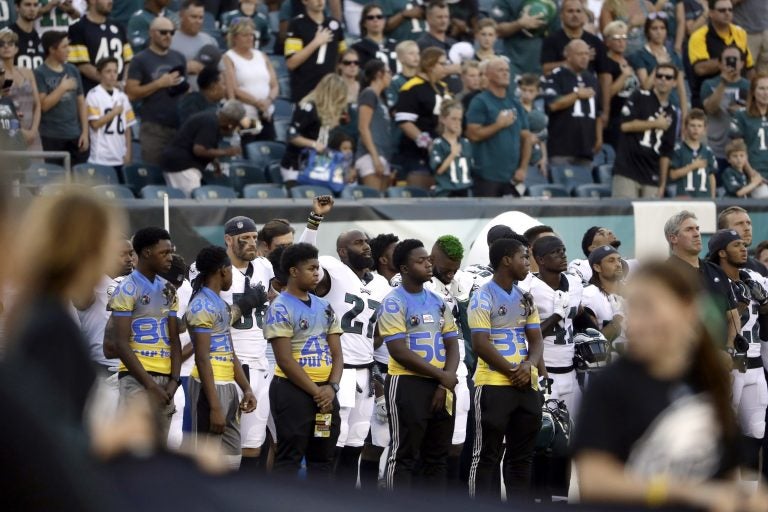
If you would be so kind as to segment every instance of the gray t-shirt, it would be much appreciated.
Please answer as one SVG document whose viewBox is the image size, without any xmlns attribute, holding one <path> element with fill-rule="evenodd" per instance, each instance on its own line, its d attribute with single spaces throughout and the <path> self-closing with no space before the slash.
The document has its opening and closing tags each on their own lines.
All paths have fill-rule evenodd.
<svg viewBox="0 0 768 512">
<path fill-rule="evenodd" d="M 81 128 L 77 102 L 78 96 L 83 96 L 83 87 L 79 71 L 73 64 L 64 63 L 62 72 L 55 71 L 44 63 L 34 70 L 37 87 L 40 94 L 50 94 L 56 89 L 66 75 L 78 81 L 76 90 L 65 92 L 59 102 L 51 109 L 42 113 L 39 130 L 41 136 L 51 138 L 66 140 L 78 139 L 82 132 Z"/>
<path fill-rule="evenodd" d="M 742 27 L 749 33 L 757 33 L 768 29 L 768 2 L 765 0 L 743 0 L 740 4 L 734 7 L 734 23 Z M 754 57 L 757 58 L 756 54 Z"/>
<path fill-rule="evenodd" d="M 741 77 L 737 82 L 727 84 L 721 102 L 719 110 L 708 115 L 707 128 L 707 139 L 709 145 L 717 158 L 726 158 L 725 148 L 730 139 L 729 135 L 731 126 L 732 118 L 729 107 L 739 105 L 742 109 L 746 104 L 751 82 Z M 721 81 L 720 75 L 702 82 L 701 96 L 702 102 L 713 94 Z"/>
<path fill-rule="evenodd" d="M 171 45 L 171 49 L 180 52 L 188 60 L 196 60 L 199 54 L 200 49 L 207 45 L 212 45 L 218 48 L 218 45 L 215 39 L 207 33 L 201 32 L 194 36 L 190 36 L 178 30 L 173 37 Z M 190 78 L 190 91 L 198 91 L 196 75 Z"/>
<path fill-rule="evenodd" d="M 148 48 L 137 54 L 131 62 L 128 73 L 128 80 L 138 80 L 140 85 L 145 85 L 176 68 L 182 69 L 182 73 L 186 78 L 186 60 L 182 54 L 172 49 L 165 55 L 160 55 Z M 142 122 L 152 122 L 168 127 L 174 128 L 178 127 L 178 102 L 182 95 L 170 95 L 174 88 L 165 88 L 159 90 L 143 99 L 139 111 Z"/>
<path fill-rule="evenodd" d="M 359 94 L 358 103 L 358 109 L 364 105 L 371 107 L 373 111 L 370 125 L 371 135 L 375 146 L 380 155 L 391 162 L 391 121 L 389 113 L 385 103 L 376 93 L 371 87 L 365 89 Z M 360 158 L 368 153 L 362 141 L 358 142 L 356 158 Z"/>
</svg>

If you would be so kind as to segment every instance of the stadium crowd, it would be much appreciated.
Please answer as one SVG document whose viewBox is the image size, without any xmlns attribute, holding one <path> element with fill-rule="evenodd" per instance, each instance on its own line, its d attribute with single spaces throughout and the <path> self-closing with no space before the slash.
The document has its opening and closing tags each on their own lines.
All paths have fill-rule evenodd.
<svg viewBox="0 0 768 512">
<path fill-rule="evenodd" d="M 131 186 L 128 167 L 154 170 L 164 183 L 188 196 L 203 184 L 235 186 L 239 163 L 258 167 L 235 187 L 266 181 L 291 189 L 296 184 L 324 185 L 338 195 L 350 183 L 375 196 L 400 183 L 442 196 L 574 195 L 592 197 L 768 197 L 768 151 L 765 120 L 768 107 L 768 7 L 762 0 L 523 0 L 383 1 L 299 0 L 262 3 L 256 0 L 1 0 L 0 54 L 4 81 L 0 99 L 4 147 L 68 152 L 73 165 L 84 164 Z"/>
<path fill-rule="evenodd" d="M 370 503 L 387 507 L 387 496 L 456 497 L 484 503 L 568 500 L 644 507 L 685 506 L 715 511 L 765 511 L 768 504 L 764 483 L 768 402 L 768 242 L 753 245 L 751 217 L 740 206 L 723 209 L 705 249 L 697 217 L 687 210 L 671 215 L 663 229 L 670 255 L 664 262 L 623 259 L 620 239 L 605 225 L 585 230 L 577 259 L 552 226 L 536 225 L 520 234 L 505 224 L 491 225 L 478 243 L 488 243 L 487 261 L 462 267 L 465 249 L 455 235 L 440 235 L 432 247 L 387 232 L 371 236 L 355 228 L 338 235 L 335 254 L 319 255 L 315 246 L 325 218 L 333 215 L 333 196 L 316 196 L 300 237 L 285 219 L 232 218 L 223 223 L 224 246 L 204 246 L 188 267 L 165 229 L 148 225 L 125 240 L 126 225 L 120 211 L 83 189 L 35 199 L 21 216 L 5 208 L 0 238 L 11 250 L 2 263 L 2 358 L 0 364 L 3 464 L 14 469 L 0 485 L 6 505 L 22 510 L 129 510 L 146 498 L 156 503 L 158 484 L 172 503 L 204 503 L 209 491 L 221 507 L 253 509 L 253 485 L 289 485 L 281 510 L 298 497 L 312 498 L 316 484 L 333 490 L 330 503 L 349 503 L 355 492 L 393 491 Z M 206 489 L 213 484 L 185 465 L 165 474 L 171 461 L 193 458 L 207 471 L 228 473 L 251 492 L 251 499 Z M 193 478 L 182 493 L 171 492 L 173 478 Z"/>
</svg>

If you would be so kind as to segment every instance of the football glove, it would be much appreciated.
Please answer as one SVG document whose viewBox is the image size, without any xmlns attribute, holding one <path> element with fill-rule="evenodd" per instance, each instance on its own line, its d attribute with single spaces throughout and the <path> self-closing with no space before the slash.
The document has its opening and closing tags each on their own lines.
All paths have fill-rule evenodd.
<svg viewBox="0 0 768 512">
<path fill-rule="evenodd" d="M 242 315 L 246 317 L 252 315 L 253 309 L 263 309 L 268 300 L 267 292 L 264 286 L 259 282 L 256 286 L 246 287 L 243 294 L 235 303 L 240 310 Z"/>
<path fill-rule="evenodd" d="M 554 294 L 553 303 L 553 314 L 558 315 L 561 319 L 565 320 L 568 316 L 570 311 L 570 297 L 567 291 L 556 290 Z"/>
</svg>

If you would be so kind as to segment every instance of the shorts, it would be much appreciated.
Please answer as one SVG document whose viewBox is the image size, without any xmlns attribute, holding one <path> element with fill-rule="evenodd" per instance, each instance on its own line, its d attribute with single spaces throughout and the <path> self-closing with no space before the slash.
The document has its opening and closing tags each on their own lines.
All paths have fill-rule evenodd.
<svg viewBox="0 0 768 512">
<path fill-rule="evenodd" d="M 252 390 L 257 402 L 256 409 L 250 413 L 243 413 L 241 416 L 241 448 L 259 448 L 265 443 L 267 427 L 275 440 L 275 431 L 274 422 L 270 415 L 269 396 L 269 389 L 273 376 L 274 368 L 266 370 L 254 369 L 249 369 L 249 379 Z"/>
<path fill-rule="evenodd" d="M 373 160 L 370 154 L 365 154 L 356 160 L 355 164 L 359 177 L 362 178 L 375 174 L 375 170 L 373 164 Z M 384 167 L 384 176 L 389 176 L 391 172 L 390 166 L 387 160 L 383 157 L 379 156 L 380 161 Z"/>
<path fill-rule="evenodd" d="M 241 454 L 240 425 L 240 411 L 239 407 L 241 396 L 240 388 L 233 381 L 223 383 L 216 383 L 216 393 L 225 415 L 225 423 L 224 432 L 219 436 L 224 452 L 228 455 L 237 455 Z M 211 435 L 210 430 L 210 405 L 202 388 L 202 384 L 197 378 L 189 378 L 189 394 L 192 423 L 192 432 L 196 439 L 198 433 Z"/>
<path fill-rule="evenodd" d="M 191 168 L 177 172 L 164 172 L 163 174 L 167 185 L 178 189 L 184 192 L 187 197 L 191 197 L 193 191 L 202 185 L 202 174 L 200 170 L 195 168 Z"/>
<path fill-rule="evenodd" d="M 371 419 L 374 412 L 374 405 L 375 399 L 369 392 L 371 371 L 366 368 L 354 370 L 356 374 L 356 382 L 357 388 L 355 392 L 355 402 L 354 407 L 340 407 L 340 414 L 341 421 L 340 428 L 340 434 L 337 442 L 337 446 L 362 447 L 371 427 Z"/>
<path fill-rule="evenodd" d="M 147 392 L 146 389 L 136 378 L 129 374 L 125 374 L 120 376 L 118 385 L 119 387 L 120 405 L 124 404 L 133 397 L 139 394 Z M 161 438 L 167 438 L 169 431 L 172 417 L 176 411 L 175 403 L 173 401 L 158 410 L 158 418 L 160 422 L 161 434 Z M 158 384 L 164 388 L 168 383 L 171 377 L 164 375 L 149 375 Z M 155 403 L 157 402 L 150 398 L 150 403 Z"/>
</svg>

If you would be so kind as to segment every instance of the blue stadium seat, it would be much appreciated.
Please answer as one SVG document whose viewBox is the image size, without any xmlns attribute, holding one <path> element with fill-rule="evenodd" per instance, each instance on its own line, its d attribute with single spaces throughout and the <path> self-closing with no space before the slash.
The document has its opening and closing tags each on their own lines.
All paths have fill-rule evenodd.
<svg viewBox="0 0 768 512">
<path fill-rule="evenodd" d="M 288 76 L 278 76 L 279 94 L 284 97 L 291 97 L 291 91 L 290 80 Z"/>
<path fill-rule="evenodd" d="M 528 192 L 531 197 L 544 197 L 548 198 L 553 197 L 569 197 L 568 191 L 563 186 L 555 184 L 548 184 L 544 185 L 535 185 L 528 188 Z"/>
<path fill-rule="evenodd" d="M 287 118 L 274 118 L 273 124 L 275 131 L 275 137 L 277 141 L 288 144 L 288 132 L 291 120 Z"/>
<path fill-rule="evenodd" d="M 344 198 L 354 199 L 373 198 L 381 198 L 382 196 L 381 192 L 371 187 L 360 185 L 348 185 L 341 191 L 341 197 Z"/>
<path fill-rule="evenodd" d="M 162 169 L 154 165 L 139 162 L 125 165 L 122 170 L 123 182 L 126 186 L 130 187 L 135 194 L 138 194 L 144 186 L 151 185 L 165 185 Z"/>
<path fill-rule="evenodd" d="M 33 163 L 25 172 L 25 178 L 24 180 L 27 185 L 31 185 L 40 186 L 56 182 L 61 182 L 66 180 L 66 172 L 64 168 L 56 164 L 44 163 Z"/>
<path fill-rule="evenodd" d="M 236 199 L 237 195 L 234 189 L 228 187 L 213 185 L 205 185 L 195 189 L 192 193 L 192 198 L 199 200 L 232 199 Z"/>
<path fill-rule="evenodd" d="M 229 163 L 229 176 L 232 186 L 238 193 L 242 193 L 244 186 L 251 184 L 267 183 L 265 169 L 248 161 L 236 160 Z"/>
<path fill-rule="evenodd" d="M 248 184 L 243 189 L 243 198 L 250 199 L 283 199 L 288 197 L 287 193 L 282 186 L 273 184 Z"/>
<path fill-rule="evenodd" d="M 540 170 L 538 166 L 529 166 L 524 183 L 527 188 L 534 185 L 541 185 L 549 183 L 548 177 L 543 175 Z"/>
<path fill-rule="evenodd" d="M 116 172 L 113 167 L 104 165 L 88 163 L 74 165 L 72 169 L 74 181 L 78 183 L 95 184 L 93 183 L 104 184 L 118 184 L 119 180 Z"/>
<path fill-rule="evenodd" d="M 273 103 L 275 108 L 273 118 L 289 119 L 293 116 L 294 104 L 288 98 L 278 97 Z"/>
<path fill-rule="evenodd" d="M 265 169 L 272 163 L 281 161 L 285 153 L 286 147 L 284 143 L 269 141 L 257 141 L 247 144 L 245 148 L 246 158 L 253 164 Z"/>
<path fill-rule="evenodd" d="M 142 188 L 140 192 L 140 197 L 146 199 L 162 199 L 164 194 L 168 195 L 169 199 L 185 199 L 186 196 L 182 190 L 173 187 L 161 185 L 149 185 Z"/>
<path fill-rule="evenodd" d="M 395 186 L 389 187 L 386 191 L 386 196 L 390 198 L 424 198 L 429 197 L 429 192 L 419 187 L 405 186 Z"/>
<path fill-rule="evenodd" d="M 289 72 L 284 56 L 280 55 L 270 55 L 270 59 L 277 77 L 289 77 Z"/>
<path fill-rule="evenodd" d="M 299 199 L 312 199 L 315 197 L 325 195 L 333 195 L 332 191 L 326 187 L 315 185 L 298 185 L 289 190 L 290 198 Z"/>
<path fill-rule="evenodd" d="M 558 184 L 564 187 L 571 194 L 578 186 L 586 184 L 594 184 L 591 167 L 571 165 L 550 165 L 550 173 L 553 184 Z"/>
<path fill-rule="evenodd" d="M 604 164 L 613 164 L 616 156 L 615 149 L 611 145 L 607 144 L 603 144 L 600 151 L 594 155 L 593 160 L 593 166 L 597 167 Z"/>
<path fill-rule="evenodd" d="M 131 189 L 122 185 L 110 184 L 93 186 L 92 189 L 96 194 L 104 198 L 112 200 L 117 199 L 134 199 L 135 197 Z"/>
<path fill-rule="evenodd" d="M 268 166 L 267 170 L 269 177 L 269 181 L 274 184 L 278 184 L 282 185 L 283 181 L 281 171 L 280 162 L 274 162 Z"/>
<path fill-rule="evenodd" d="M 609 164 L 603 164 L 599 165 L 596 169 L 597 179 L 596 181 L 601 184 L 608 185 L 612 185 L 613 165 L 612 163 Z"/>
<path fill-rule="evenodd" d="M 204 185 L 211 185 L 227 187 L 232 188 L 232 180 L 230 175 L 222 173 L 218 174 L 207 170 L 202 172 L 202 181 Z M 222 163 L 222 166 L 230 163 Z"/>
<path fill-rule="evenodd" d="M 61 194 L 71 186 L 64 183 L 58 183 L 50 182 L 52 183 L 41 184 L 38 190 L 37 195 L 42 196 L 56 196 Z"/>
<path fill-rule="evenodd" d="M 604 184 L 585 184 L 583 185 L 579 185 L 575 190 L 575 196 L 582 198 L 598 198 L 611 197 L 611 186 Z"/>
</svg>

